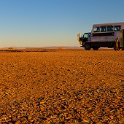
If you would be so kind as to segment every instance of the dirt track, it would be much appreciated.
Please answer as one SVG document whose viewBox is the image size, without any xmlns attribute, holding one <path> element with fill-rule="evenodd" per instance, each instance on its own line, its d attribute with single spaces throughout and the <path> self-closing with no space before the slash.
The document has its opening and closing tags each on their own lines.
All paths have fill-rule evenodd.
<svg viewBox="0 0 124 124">
<path fill-rule="evenodd" d="M 37 124 L 85 124 L 124 124 L 124 51 L 101 51 L 93 51 L 71 50 L 59 50 L 61 51 L 39 52 L 8 52 L 0 52 L 0 124 L 14 124 L 12 123 L 21 124 L 28 124 L 32 123 Z"/>
</svg>

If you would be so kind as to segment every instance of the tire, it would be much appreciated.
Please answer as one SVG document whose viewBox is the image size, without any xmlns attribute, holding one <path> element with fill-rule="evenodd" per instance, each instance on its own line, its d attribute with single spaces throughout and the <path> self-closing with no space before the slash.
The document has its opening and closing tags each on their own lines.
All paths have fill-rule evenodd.
<svg viewBox="0 0 124 124">
<path fill-rule="evenodd" d="M 84 50 L 90 50 L 91 48 L 89 44 L 85 44 L 84 48 L 86 49 Z"/>
</svg>

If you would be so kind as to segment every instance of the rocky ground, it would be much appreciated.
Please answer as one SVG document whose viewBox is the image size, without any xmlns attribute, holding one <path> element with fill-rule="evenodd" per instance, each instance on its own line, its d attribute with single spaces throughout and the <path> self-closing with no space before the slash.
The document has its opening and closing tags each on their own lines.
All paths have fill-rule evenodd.
<svg viewBox="0 0 124 124">
<path fill-rule="evenodd" d="M 47 52 L 1 52 L 0 55 L 0 124 L 124 124 L 124 51 L 104 50 L 95 51 L 71 50 L 55 50 Z"/>
</svg>

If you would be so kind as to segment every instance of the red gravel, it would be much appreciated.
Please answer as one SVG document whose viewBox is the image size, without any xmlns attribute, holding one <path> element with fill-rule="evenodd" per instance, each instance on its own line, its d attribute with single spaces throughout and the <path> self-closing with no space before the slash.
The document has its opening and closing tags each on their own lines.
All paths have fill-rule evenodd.
<svg viewBox="0 0 124 124">
<path fill-rule="evenodd" d="M 1 52 L 0 55 L 0 124 L 53 124 L 124 124 L 124 51 L 115 51 L 111 50 L 105 51 L 102 50 L 96 51 L 70 50 L 57 50 L 59 51 L 39 52 Z"/>
</svg>

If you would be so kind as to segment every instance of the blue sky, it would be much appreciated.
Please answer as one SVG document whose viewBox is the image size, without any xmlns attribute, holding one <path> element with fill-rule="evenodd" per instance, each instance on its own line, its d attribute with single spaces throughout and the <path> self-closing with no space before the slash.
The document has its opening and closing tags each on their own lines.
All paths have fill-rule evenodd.
<svg viewBox="0 0 124 124">
<path fill-rule="evenodd" d="M 89 32 L 91 29 L 93 24 L 99 23 L 114 22 L 124 22 L 124 13 L 123 15 L 124 9 L 124 0 L 0 0 L 0 47 L 33 47 L 56 46 L 79 46 L 79 45 L 76 38 L 76 34 L 79 32 Z"/>
</svg>

